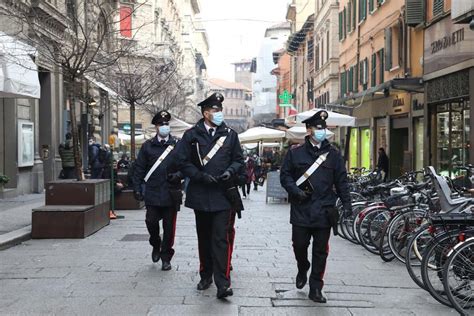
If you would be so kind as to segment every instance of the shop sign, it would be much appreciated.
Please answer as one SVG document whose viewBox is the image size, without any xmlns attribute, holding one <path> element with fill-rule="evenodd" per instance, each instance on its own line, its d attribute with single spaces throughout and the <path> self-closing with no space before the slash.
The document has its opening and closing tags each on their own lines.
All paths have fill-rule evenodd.
<svg viewBox="0 0 474 316">
<path fill-rule="evenodd" d="M 424 74 L 426 75 L 462 62 L 470 59 L 474 59 L 473 50 L 474 52 L 474 32 L 469 30 L 467 24 L 454 24 L 449 16 L 433 24 L 426 29 L 424 33 L 425 40 L 424 43 Z"/>
<path fill-rule="evenodd" d="M 400 114 L 408 112 L 408 106 L 409 102 L 407 94 L 400 94 L 402 95 L 397 95 L 393 96 L 392 103 L 391 113 L 389 114 Z"/>
</svg>

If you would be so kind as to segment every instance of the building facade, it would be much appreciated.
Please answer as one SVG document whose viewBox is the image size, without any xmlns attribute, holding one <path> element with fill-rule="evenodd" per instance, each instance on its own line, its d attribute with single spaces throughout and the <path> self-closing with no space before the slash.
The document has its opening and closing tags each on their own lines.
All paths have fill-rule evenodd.
<svg viewBox="0 0 474 316">
<path fill-rule="evenodd" d="M 255 124 L 259 124 L 265 122 L 269 122 L 276 117 L 275 109 L 277 105 L 276 88 L 276 78 L 270 73 L 274 67 L 273 58 L 273 52 L 281 48 L 287 40 L 290 33 L 290 23 L 282 23 L 267 29 L 261 45 L 259 53 L 256 59 L 256 70 L 253 77 L 253 82 L 252 89 L 253 93 L 252 106 L 252 114 Z"/>
<path fill-rule="evenodd" d="M 474 139 L 474 131 L 471 126 L 474 113 L 472 102 L 474 95 L 474 31 L 469 28 L 469 23 L 474 15 L 474 7 L 464 12 L 460 12 L 462 1 L 456 2 L 427 0 L 426 5 L 426 17 L 424 33 L 424 58 L 423 77 L 425 84 L 425 134 L 431 136 L 425 144 L 426 162 L 434 166 L 440 174 L 454 176 L 460 171 L 455 168 L 457 164 L 474 163 L 474 150 L 471 145 Z M 464 8 L 468 8 L 468 2 L 465 2 Z"/>
</svg>

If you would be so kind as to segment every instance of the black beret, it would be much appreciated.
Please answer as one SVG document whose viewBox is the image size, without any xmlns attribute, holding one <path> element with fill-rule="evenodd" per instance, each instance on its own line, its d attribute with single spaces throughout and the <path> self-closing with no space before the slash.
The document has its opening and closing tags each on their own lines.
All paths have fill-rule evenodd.
<svg viewBox="0 0 474 316">
<path fill-rule="evenodd" d="M 151 123 L 154 125 L 157 125 L 164 122 L 169 122 L 171 118 L 171 114 L 167 111 L 165 110 L 161 110 L 163 111 L 159 111 L 153 118 Z"/>
<path fill-rule="evenodd" d="M 323 110 L 319 110 L 312 116 L 302 121 L 302 123 L 306 123 L 306 126 L 311 126 L 319 128 L 326 128 L 327 126 L 326 121 L 328 117 L 328 115 L 327 111 Z"/>
<path fill-rule="evenodd" d="M 208 97 L 203 101 L 198 104 L 199 107 L 201 107 L 201 109 L 210 108 L 221 109 L 222 107 L 222 103 L 224 100 L 224 96 L 220 93 L 214 93 Z"/>
</svg>

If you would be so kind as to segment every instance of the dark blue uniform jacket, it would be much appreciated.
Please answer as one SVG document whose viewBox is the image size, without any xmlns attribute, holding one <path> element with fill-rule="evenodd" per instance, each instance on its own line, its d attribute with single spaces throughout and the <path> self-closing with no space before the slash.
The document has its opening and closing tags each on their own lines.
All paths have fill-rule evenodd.
<svg viewBox="0 0 474 316">
<path fill-rule="evenodd" d="M 244 165 L 243 155 L 237 133 L 223 124 L 217 128 L 212 138 L 208 133 L 204 125 L 204 121 L 202 118 L 196 125 L 184 133 L 183 137 L 178 146 L 180 169 L 183 174 L 190 179 L 186 194 L 185 206 L 197 210 L 210 212 L 227 210 L 231 209 L 230 201 L 224 195 L 225 190 L 222 183 L 214 184 L 205 184 L 202 180 L 202 176 L 203 172 L 210 174 L 217 177 L 228 171 L 235 177 Z M 198 150 L 201 158 L 203 159 L 213 147 L 218 139 L 223 136 L 227 136 L 224 144 L 209 162 L 203 167 L 199 159 Z"/>
<path fill-rule="evenodd" d="M 174 205 L 170 195 L 170 185 L 167 180 L 167 175 L 178 171 L 176 159 L 177 153 L 177 139 L 170 135 L 168 140 L 163 145 L 159 142 L 157 137 L 147 140 L 142 146 L 134 164 L 133 181 L 135 191 L 141 191 L 141 186 L 147 173 L 151 169 L 155 162 L 162 154 L 168 146 L 173 145 L 175 147 L 168 155 L 165 159 L 154 172 L 146 183 L 145 190 L 145 205 L 160 206 L 165 207 Z"/>
<path fill-rule="evenodd" d="M 303 173 L 307 171 L 320 155 L 329 152 L 327 158 L 311 176 L 309 179 L 314 190 L 310 199 L 303 203 L 291 202 L 291 208 L 290 223 L 297 226 L 320 228 L 326 228 L 330 227 L 326 212 L 328 207 L 334 207 L 338 195 L 341 199 L 345 208 L 350 209 L 351 205 L 350 194 L 347 179 L 347 174 L 344 161 L 339 151 L 326 140 L 321 144 L 321 148 L 314 147 L 307 136 L 303 145 L 290 149 L 285 157 L 281 170 L 280 178 L 282 186 L 286 189 L 290 196 L 295 194 L 298 189 L 296 182 Z"/>
</svg>

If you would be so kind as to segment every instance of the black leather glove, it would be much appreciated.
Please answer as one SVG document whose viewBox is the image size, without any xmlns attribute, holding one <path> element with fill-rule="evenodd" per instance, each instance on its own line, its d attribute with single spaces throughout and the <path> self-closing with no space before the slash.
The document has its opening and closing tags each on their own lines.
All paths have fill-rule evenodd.
<svg viewBox="0 0 474 316">
<path fill-rule="evenodd" d="M 203 183 L 204 182 L 206 184 L 210 184 L 217 183 L 218 181 L 215 177 L 207 173 L 202 173 L 201 178 Z"/>
<path fill-rule="evenodd" d="M 144 200 L 144 196 L 141 191 L 134 191 L 134 198 L 138 201 L 142 201 Z"/>
<path fill-rule="evenodd" d="M 219 180 L 226 181 L 230 180 L 231 176 L 231 173 L 229 171 L 225 171 L 222 175 L 219 176 Z"/>
<path fill-rule="evenodd" d="M 300 202 L 303 202 L 307 200 L 310 196 L 309 194 L 304 191 L 300 189 L 294 194 L 294 195 L 296 199 Z"/>
<path fill-rule="evenodd" d="M 174 173 L 171 173 L 167 175 L 167 181 L 171 183 L 176 183 L 180 182 L 181 178 L 181 174 L 178 172 Z"/>
</svg>

